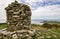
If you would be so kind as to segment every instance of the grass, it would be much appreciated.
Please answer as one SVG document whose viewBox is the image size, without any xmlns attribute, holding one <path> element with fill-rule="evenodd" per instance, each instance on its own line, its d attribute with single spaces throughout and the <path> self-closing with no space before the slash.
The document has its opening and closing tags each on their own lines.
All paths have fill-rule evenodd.
<svg viewBox="0 0 60 39">
<path fill-rule="evenodd" d="M 56 33 L 57 35 L 58 33 L 58 39 L 60 39 L 60 29 L 53 29 L 52 31 Z"/>
<path fill-rule="evenodd" d="M 39 27 L 43 25 L 34 24 L 30 24 L 32 25 L 32 28 L 41 30 L 45 30 L 44 31 L 48 29 L 41 27 Z M 5 23 L 1 23 L 0 25 L 0 29 L 2 29 L 7 28 L 7 24 Z M 58 33 L 60 37 L 60 29 L 54 29 L 51 31 Z M 36 39 L 34 37 L 36 36 L 34 36 L 33 39 Z M 60 38 L 59 37 L 59 39 L 60 39 Z"/>
<path fill-rule="evenodd" d="M 52 38 L 50 39 L 55 39 L 57 38 L 53 37 L 53 35 L 52 34 L 56 34 L 58 37 L 57 39 L 58 39 L 60 39 L 60 29 L 57 29 L 53 27 L 55 29 L 50 29 L 52 30 L 50 31 L 54 33 L 51 33 L 51 35 L 52 35 Z M 45 31 L 47 30 L 47 28 L 39 27 L 43 25 L 33 24 L 32 23 L 32 27 L 35 29 L 37 29 Z M 55 23 L 54 22 L 54 24 L 55 24 Z M 57 24 L 57 23 L 56 22 L 56 24 Z M 43 32 L 42 31 L 42 33 L 43 33 Z M 47 31 L 47 33 L 48 33 L 48 32 Z"/>
<path fill-rule="evenodd" d="M 50 24 L 60 24 L 60 22 L 47 22 Z"/>
<path fill-rule="evenodd" d="M 6 28 L 7 26 L 7 24 L 5 23 L 0 23 L 0 29 Z"/>
</svg>

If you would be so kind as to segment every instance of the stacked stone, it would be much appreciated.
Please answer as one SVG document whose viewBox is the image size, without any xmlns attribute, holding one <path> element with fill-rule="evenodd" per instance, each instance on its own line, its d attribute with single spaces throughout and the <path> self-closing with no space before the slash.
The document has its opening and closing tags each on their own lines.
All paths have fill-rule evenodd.
<svg viewBox="0 0 60 39">
<path fill-rule="evenodd" d="M 36 35 L 35 34 L 35 30 L 33 29 L 31 29 L 31 12 L 30 7 L 24 4 L 19 3 L 16 1 L 11 4 L 9 4 L 9 6 L 4 9 L 6 9 L 7 19 L 7 23 L 8 27 L 7 28 L 0 31 L 0 39 L 26 39 L 24 38 L 28 39 L 32 39 L 32 36 Z"/>
<path fill-rule="evenodd" d="M 6 30 L 2 30 L 0 34 L 0 39 L 32 39 L 32 37 L 33 37 L 35 33 L 34 32 L 36 31 L 30 30 L 19 30 L 12 32 L 7 32 Z"/>
<path fill-rule="evenodd" d="M 10 31 L 14 31 L 24 29 L 30 29 L 31 27 L 31 11 L 29 7 L 30 6 L 24 5 L 26 4 L 21 4 L 16 1 L 11 4 L 9 4 L 9 6 L 5 8 L 7 13 L 7 18 L 8 30 Z"/>
</svg>

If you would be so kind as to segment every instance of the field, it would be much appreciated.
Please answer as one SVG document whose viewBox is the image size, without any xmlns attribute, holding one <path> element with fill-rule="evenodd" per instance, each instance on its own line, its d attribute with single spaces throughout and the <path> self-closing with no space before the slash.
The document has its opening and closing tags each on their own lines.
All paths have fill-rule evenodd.
<svg viewBox="0 0 60 39">
<path fill-rule="evenodd" d="M 45 39 L 48 39 L 49 36 L 52 36 L 52 38 L 49 39 L 60 39 L 60 29 L 59 28 L 56 29 L 56 28 L 52 28 L 51 30 L 50 28 L 46 28 L 46 27 L 45 28 L 44 27 L 42 27 L 43 25 L 38 25 L 38 24 L 31 24 L 33 29 L 39 30 L 37 31 L 38 33 L 37 33 L 37 37 L 38 37 L 38 34 L 41 37 Z M 7 24 L 6 23 L 2 23 L 0 24 L 0 29 L 3 29 L 7 27 Z M 57 38 L 55 38 L 57 34 Z M 34 37 L 33 39 L 37 39 Z M 45 36 L 46 38 L 44 38 Z M 47 26 L 47 25 L 46 25 Z M 41 33 L 41 34 L 40 33 Z M 40 35 L 39 34 L 40 34 Z"/>
<path fill-rule="evenodd" d="M 54 21 L 47 21 L 47 23 L 54 24 L 60 24 L 60 22 Z"/>
</svg>

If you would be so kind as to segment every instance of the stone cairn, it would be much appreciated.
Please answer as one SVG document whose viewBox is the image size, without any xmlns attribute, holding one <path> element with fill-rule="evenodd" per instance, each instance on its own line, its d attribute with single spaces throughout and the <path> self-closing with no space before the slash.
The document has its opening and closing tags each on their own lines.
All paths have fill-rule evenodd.
<svg viewBox="0 0 60 39">
<path fill-rule="evenodd" d="M 32 35 L 33 37 L 35 33 L 35 30 L 31 28 L 31 12 L 30 7 L 24 4 L 20 3 L 19 3 L 16 1 L 12 3 L 8 5 L 9 6 L 5 8 L 7 16 L 7 28 L 6 29 L 2 29 L 0 32 L 0 39 L 32 39 Z"/>
</svg>

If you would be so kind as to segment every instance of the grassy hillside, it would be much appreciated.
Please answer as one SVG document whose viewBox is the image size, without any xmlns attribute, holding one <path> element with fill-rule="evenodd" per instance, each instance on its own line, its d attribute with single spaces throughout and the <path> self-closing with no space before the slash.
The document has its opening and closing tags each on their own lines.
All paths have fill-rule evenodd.
<svg viewBox="0 0 60 39">
<path fill-rule="evenodd" d="M 55 29 L 51 29 L 49 28 L 48 29 L 46 27 L 44 28 L 44 27 L 40 27 L 44 25 L 32 24 L 32 27 L 33 29 L 39 30 L 37 31 L 38 32 L 36 37 L 39 35 L 40 37 L 43 36 L 43 37 L 47 37 L 43 39 L 48 39 L 49 36 L 52 36 L 52 38 L 49 39 L 60 39 L 60 29 L 59 28 L 56 29 L 56 28 Z M 7 27 L 7 24 L 6 23 L 2 23 L 0 24 L 0 29 L 3 29 Z M 57 34 L 57 38 L 55 38 Z M 47 25 L 46 25 L 47 26 Z M 35 38 L 35 37 L 34 38 Z"/>
</svg>

